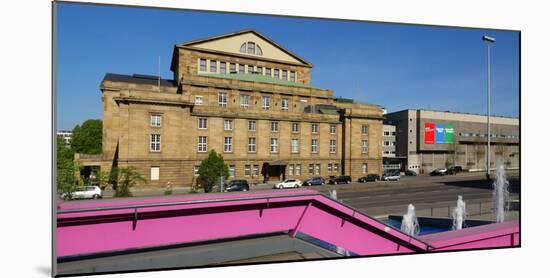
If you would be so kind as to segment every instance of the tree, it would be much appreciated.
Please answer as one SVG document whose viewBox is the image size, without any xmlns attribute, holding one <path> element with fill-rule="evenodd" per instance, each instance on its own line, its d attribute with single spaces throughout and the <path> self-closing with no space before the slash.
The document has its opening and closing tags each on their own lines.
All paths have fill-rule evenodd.
<svg viewBox="0 0 550 278">
<path fill-rule="evenodd" d="M 82 126 L 78 125 L 72 130 L 71 148 L 74 152 L 78 153 L 91 154 L 100 154 L 102 151 L 102 120 L 91 119 L 85 121 Z"/>
<path fill-rule="evenodd" d="M 70 198 L 70 196 L 75 189 L 75 165 L 73 160 L 74 158 L 74 152 L 66 145 L 64 141 L 61 137 L 57 137 L 56 154 L 56 185 L 58 192 L 62 193 L 66 196 Z"/>
<path fill-rule="evenodd" d="M 198 181 L 202 186 L 206 192 L 210 192 L 213 186 L 218 182 L 220 177 L 222 176 L 226 179 L 229 175 L 229 168 L 224 162 L 222 154 L 217 154 L 215 150 L 211 150 L 209 154 L 207 159 L 203 160 L 200 165 Z"/>
<path fill-rule="evenodd" d="M 142 183 L 146 183 L 146 180 L 136 168 L 132 166 L 127 167 L 122 167 L 115 170 L 117 175 L 118 185 L 116 186 L 115 193 L 114 197 L 131 197 L 132 195 L 130 188 L 138 184 Z"/>
</svg>

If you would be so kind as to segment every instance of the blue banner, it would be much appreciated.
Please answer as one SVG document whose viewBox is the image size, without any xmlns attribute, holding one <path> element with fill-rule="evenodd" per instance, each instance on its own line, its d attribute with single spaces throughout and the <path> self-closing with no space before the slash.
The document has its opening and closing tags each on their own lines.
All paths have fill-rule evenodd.
<svg viewBox="0 0 550 278">
<path fill-rule="evenodd" d="M 445 142 L 445 126 L 442 124 L 437 124 L 435 130 L 435 138 L 436 144 L 444 144 Z"/>
</svg>

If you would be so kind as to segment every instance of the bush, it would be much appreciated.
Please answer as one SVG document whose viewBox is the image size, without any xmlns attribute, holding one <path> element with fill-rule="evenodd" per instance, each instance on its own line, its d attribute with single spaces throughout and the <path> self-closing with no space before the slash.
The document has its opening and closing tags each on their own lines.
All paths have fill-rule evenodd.
<svg viewBox="0 0 550 278">
<path fill-rule="evenodd" d="M 205 192 L 210 192 L 221 176 L 223 176 L 226 180 L 229 175 L 229 168 L 224 162 L 222 154 L 216 154 L 215 150 L 211 150 L 207 158 L 201 162 L 199 170 L 199 176 L 197 180 L 202 186 Z"/>
<path fill-rule="evenodd" d="M 129 166 L 131 167 L 124 167 L 116 169 L 117 177 L 117 184 L 115 191 L 114 197 L 131 197 L 133 196 L 130 190 L 130 188 L 140 183 L 146 183 L 146 179 L 142 176 L 140 172 L 137 171 L 135 167 Z"/>
</svg>

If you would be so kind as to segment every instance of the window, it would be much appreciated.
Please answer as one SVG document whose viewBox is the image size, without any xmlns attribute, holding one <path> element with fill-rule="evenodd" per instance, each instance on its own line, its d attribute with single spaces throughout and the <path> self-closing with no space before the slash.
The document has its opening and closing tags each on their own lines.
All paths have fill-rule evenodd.
<svg viewBox="0 0 550 278">
<path fill-rule="evenodd" d="M 256 138 L 254 137 L 249 137 L 248 140 L 248 152 L 256 152 Z"/>
<path fill-rule="evenodd" d="M 330 140 L 330 145 L 329 152 L 332 153 L 336 153 L 336 140 Z"/>
<path fill-rule="evenodd" d="M 313 173 L 314 165 L 315 164 L 309 164 L 308 167 L 308 172 L 311 176 L 314 172 Z"/>
<path fill-rule="evenodd" d="M 316 164 L 315 167 L 315 175 L 320 175 L 320 164 Z"/>
<path fill-rule="evenodd" d="M 230 63 L 230 73 L 234 73 L 238 72 L 236 70 L 236 64 L 234 63 Z"/>
<path fill-rule="evenodd" d="M 246 176 L 250 176 L 251 174 L 251 166 L 249 165 L 245 165 L 244 175 Z"/>
<path fill-rule="evenodd" d="M 217 61 L 213 60 L 210 60 L 210 72 L 216 73 L 217 71 Z"/>
<path fill-rule="evenodd" d="M 247 45 L 247 53 L 250 54 L 255 54 L 255 43 L 251 42 L 248 42 Z"/>
<path fill-rule="evenodd" d="M 195 165 L 194 168 L 194 176 L 199 176 L 199 171 L 200 167 L 199 165 Z"/>
<path fill-rule="evenodd" d="M 339 164 L 338 163 L 334 163 L 333 167 L 333 171 L 337 173 L 339 170 Z"/>
<path fill-rule="evenodd" d="M 252 120 L 251 120 L 249 121 L 248 122 L 248 130 L 251 131 L 256 131 L 256 121 Z"/>
<path fill-rule="evenodd" d="M 383 134 L 383 136 L 389 136 L 390 134 L 390 132 L 388 131 L 384 131 Z"/>
<path fill-rule="evenodd" d="M 265 75 L 270 76 L 271 76 L 271 68 L 265 68 Z"/>
<path fill-rule="evenodd" d="M 243 64 L 239 64 L 239 74 L 244 74 L 245 72 L 245 66 Z"/>
<path fill-rule="evenodd" d="M 258 66 L 256 70 L 256 73 L 259 74 L 263 74 L 263 68 Z"/>
<path fill-rule="evenodd" d="M 368 125 L 362 125 L 362 134 L 367 134 L 368 132 Z"/>
<path fill-rule="evenodd" d="M 301 174 L 301 164 L 296 164 L 295 167 L 295 174 L 296 176 L 300 176 Z"/>
<path fill-rule="evenodd" d="M 231 152 L 233 151 L 232 146 L 232 137 L 224 137 L 224 152 Z"/>
<path fill-rule="evenodd" d="M 231 177 L 235 177 L 235 165 L 229 165 L 229 176 Z"/>
<path fill-rule="evenodd" d="M 245 53 L 250 54 L 262 56 L 263 54 L 263 52 L 259 45 L 258 45 L 253 42 L 246 42 L 241 45 L 240 50 L 241 53 Z"/>
<path fill-rule="evenodd" d="M 299 151 L 299 140 L 297 139 L 292 139 L 291 142 L 291 152 L 294 153 L 298 153 Z"/>
<path fill-rule="evenodd" d="M 160 152 L 161 150 L 161 135 L 159 134 L 151 134 L 150 137 L 150 151 L 153 152 Z"/>
<path fill-rule="evenodd" d="M 225 131 L 229 131 L 233 130 L 233 120 L 228 119 L 224 119 L 224 129 Z"/>
<path fill-rule="evenodd" d="M 207 137 L 205 136 L 199 136 L 198 139 L 198 149 L 197 147 L 198 152 L 206 152 L 207 150 Z"/>
<path fill-rule="evenodd" d="M 319 131 L 319 124 L 315 123 L 312 123 L 311 126 L 311 132 L 314 133 L 318 133 Z"/>
<path fill-rule="evenodd" d="M 282 70 L 282 79 L 284 80 L 288 80 L 288 71 L 286 70 Z"/>
<path fill-rule="evenodd" d="M 313 153 L 317 153 L 318 151 L 318 139 L 312 139 L 311 144 L 311 152 Z"/>
<path fill-rule="evenodd" d="M 151 126 L 154 127 L 161 127 L 161 115 L 157 114 L 152 114 L 151 117 Z"/>
<path fill-rule="evenodd" d="M 396 146 L 396 142 L 395 141 L 391 141 L 391 144 L 392 146 Z"/>
<path fill-rule="evenodd" d="M 272 121 L 271 124 L 271 131 L 274 132 L 278 132 L 279 122 L 275 121 Z"/>
<path fill-rule="evenodd" d="M 248 74 L 250 74 L 254 73 L 254 66 L 253 65 L 249 65 L 247 66 L 248 72 Z"/>
<path fill-rule="evenodd" d="M 279 78 L 279 69 L 274 69 L 274 78 L 280 79 Z"/>
<path fill-rule="evenodd" d="M 259 174 L 259 166 L 257 165 L 253 165 L 253 176 L 258 176 Z"/>
<path fill-rule="evenodd" d="M 199 118 L 198 121 L 198 128 L 201 129 L 207 129 L 208 127 L 208 119 L 206 118 Z"/>
<path fill-rule="evenodd" d="M 200 71 L 206 72 L 205 71 L 207 70 L 206 66 L 207 67 L 206 63 L 207 63 L 206 59 L 200 59 Z"/>
<path fill-rule="evenodd" d="M 249 105 L 249 95 L 241 95 L 241 107 L 247 109 Z"/>
<path fill-rule="evenodd" d="M 156 166 L 154 166 L 150 168 L 150 180 L 159 180 L 160 172 L 160 167 Z"/>
<path fill-rule="evenodd" d="M 294 71 L 290 71 L 290 80 L 291 82 L 295 82 L 296 80 L 296 73 Z"/>
<path fill-rule="evenodd" d="M 270 97 L 266 96 L 262 96 L 262 106 L 263 110 L 269 110 L 270 106 Z"/>
<path fill-rule="evenodd" d="M 227 93 L 224 92 L 220 92 L 218 95 L 218 103 L 220 107 L 226 107 L 227 105 Z"/>
<path fill-rule="evenodd" d="M 295 133 L 299 132 L 300 123 L 292 123 L 292 132 Z"/>
<path fill-rule="evenodd" d="M 328 163 L 327 166 L 327 170 L 330 174 L 332 171 L 332 163 Z"/>
<path fill-rule="evenodd" d="M 362 140 L 361 143 L 361 152 L 363 153 L 367 153 L 368 151 L 368 141 L 366 140 Z"/>
<path fill-rule="evenodd" d="M 225 74 L 226 72 L 226 62 L 220 62 L 220 73 Z"/>
<path fill-rule="evenodd" d="M 203 103 L 203 97 L 201 96 L 195 96 L 195 105 L 202 105 Z"/>
<path fill-rule="evenodd" d="M 283 111 L 288 111 L 289 107 L 288 106 L 289 102 L 288 98 L 283 98 L 282 101 L 282 107 L 281 107 Z"/>
<path fill-rule="evenodd" d="M 273 153 L 277 153 L 278 151 L 278 139 L 276 138 L 271 138 L 271 152 Z"/>
<path fill-rule="evenodd" d="M 384 146 L 390 146 L 390 141 L 384 141 Z"/>
<path fill-rule="evenodd" d="M 391 133 L 391 136 L 395 136 L 396 134 L 395 130 L 394 132 L 393 130 Z"/>
<path fill-rule="evenodd" d="M 336 134 L 336 126 L 335 124 L 331 124 L 330 127 L 330 134 Z"/>
<path fill-rule="evenodd" d="M 362 165 L 362 173 L 365 174 L 366 174 L 368 169 L 367 170 L 367 165 L 368 164 L 364 163 Z"/>
<path fill-rule="evenodd" d="M 294 174 L 294 166 L 293 164 L 289 164 L 288 169 L 288 174 L 289 176 L 293 176 Z"/>
</svg>

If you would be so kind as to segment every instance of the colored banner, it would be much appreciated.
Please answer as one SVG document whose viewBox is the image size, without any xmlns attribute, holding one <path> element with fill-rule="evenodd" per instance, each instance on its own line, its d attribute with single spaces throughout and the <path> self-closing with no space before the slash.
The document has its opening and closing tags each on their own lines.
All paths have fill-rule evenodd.
<svg viewBox="0 0 550 278">
<path fill-rule="evenodd" d="M 437 124 L 435 128 L 435 143 L 438 144 L 444 144 L 445 142 L 445 135 L 444 130 L 445 132 L 445 126 L 442 124 Z"/>
<path fill-rule="evenodd" d="M 454 129 L 453 125 L 447 124 L 445 126 L 445 142 L 446 144 L 450 144 L 454 143 Z"/>
<path fill-rule="evenodd" d="M 434 144 L 434 138 L 435 124 L 433 123 L 425 123 L 425 144 Z"/>
</svg>

